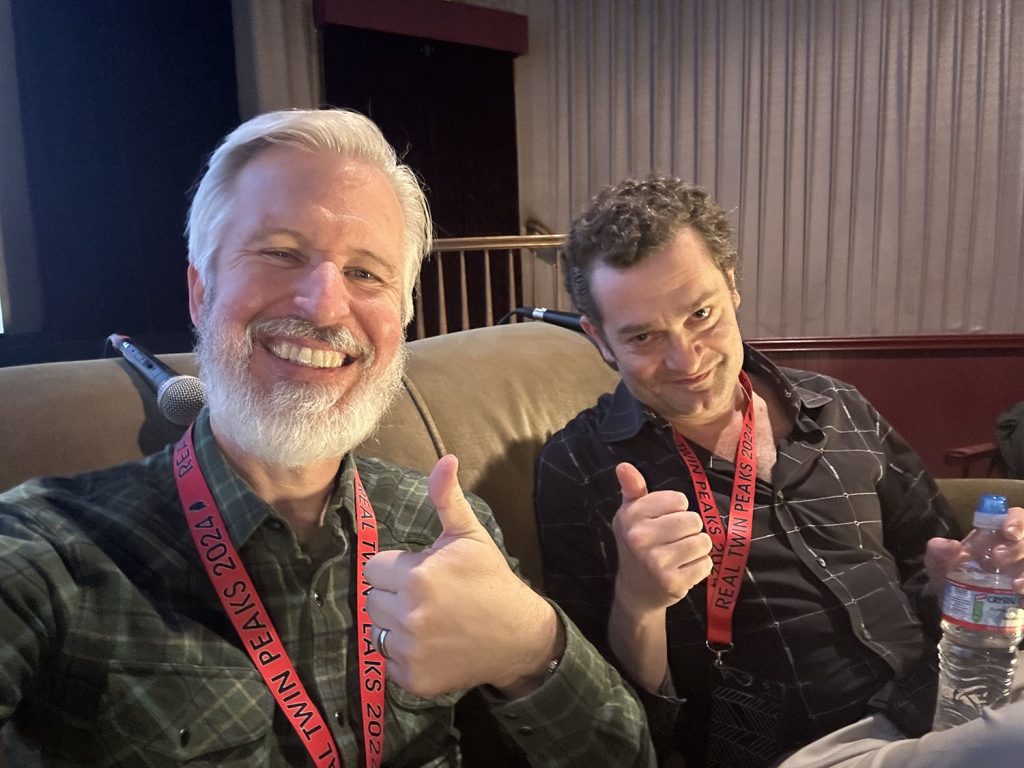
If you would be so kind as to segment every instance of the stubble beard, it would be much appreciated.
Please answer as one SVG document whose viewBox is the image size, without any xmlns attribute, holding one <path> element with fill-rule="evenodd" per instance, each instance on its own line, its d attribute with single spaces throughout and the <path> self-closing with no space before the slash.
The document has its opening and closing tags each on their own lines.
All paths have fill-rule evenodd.
<svg viewBox="0 0 1024 768">
<path fill-rule="evenodd" d="M 215 302 L 198 331 L 196 353 L 212 419 L 223 434 L 245 452 L 268 465 L 295 468 L 343 456 L 361 444 L 375 429 L 401 390 L 407 352 L 404 343 L 385 367 L 381 369 L 372 346 L 357 341 L 345 328 L 322 329 L 301 320 L 290 318 L 253 323 L 239 333 L 222 317 Z M 361 367 L 359 378 L 346 392 L 328 384 L 282 380 L 265 389 L 250 375 L 255 336 L 265 333 L 278 333 L 325 342 L 343 354 L 355 354 Z"/>
</svg>

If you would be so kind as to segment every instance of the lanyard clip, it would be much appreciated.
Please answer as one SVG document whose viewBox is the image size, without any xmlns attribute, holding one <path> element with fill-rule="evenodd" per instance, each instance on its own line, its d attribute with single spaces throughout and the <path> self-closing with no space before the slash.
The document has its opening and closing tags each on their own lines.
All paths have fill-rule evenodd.
<svg viewBox="0 0 1024 768">
<path fill-rule="evenodd" d="M 733 642 L 725 643 L 716 643 L 709 640 L 706 642 L 706 646 L 715 656 L 714 666 L 720 670 L 723 666 L 723 655 L 733 649 Z"/>
</svg>

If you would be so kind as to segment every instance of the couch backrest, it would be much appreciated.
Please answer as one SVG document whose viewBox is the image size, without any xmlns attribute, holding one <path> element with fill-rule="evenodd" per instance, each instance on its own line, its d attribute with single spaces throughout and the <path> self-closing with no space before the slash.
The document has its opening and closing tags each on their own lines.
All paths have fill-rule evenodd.
<svg viewBox="0 0 1024 768">
<path fill-rule="evenodd" d="M 936 478 L 940 490 L 949 503 L 956 515 L 961 528 L 965 534 L 973 527 L 973 513 L 982 494 L 996 494 L 1005 496 L 1009 506 L 1024 507 L 1024 479 L 996 478 L 955 478 Z"/>
<path fill-rule="evenodd" d="M 490 504 L 504 532 L 509 551 L 519 558 L 531 583 L 543 587 L 532 500 L 535 463 L 540 447 L 555 430 L 617 383 L 619 377 L 605 365 L 591 343 L 580 334 L 543 323 L 526 323 L 465 331 L 411 342 L 404 392 L 360 452 L 428 472 L 440 456 L 451 452 L 460 458 L 460 481 Z M 151 390 L 124 360 L 115 358 L 0 368 L 0 491 L 33 476 L 74 473 L 139 458 L 177 439 L 181 430 L 160 417 Z M 1014 504 L 1024 504 L 1024 481 L 940 479 L 940 485 L 966 529 L 979 492 L 1006 493 Z M 180 373 L 196 373 L 192 354 L 163 355 L 163 360 Z"/>
<path fill-rule="evenodd" d="M 411 342 L 404 393 L 360 452 L 427 472 L 445 452 L 459 456 L 462 486 L 482 496 L 493 508 L 511 553 L 520 559 L 525 573 L 538 588 L 542 586 L 532 499 L 535 460 L 544 441 L 567 420 L 615 386 L 618 379 L 583 335 L 547 324 L 530 322 L 455 333 Z M 139 458 L 177 439 L 182 429 L 165 421 L 158 412 L 151 390 L 121 358 L 42 364 L 0 369 L 0 491 L 33 476 L 74 473 Z M 196 373 L 191 353 L 161 356 L 177 372 Z"/>
</svg>

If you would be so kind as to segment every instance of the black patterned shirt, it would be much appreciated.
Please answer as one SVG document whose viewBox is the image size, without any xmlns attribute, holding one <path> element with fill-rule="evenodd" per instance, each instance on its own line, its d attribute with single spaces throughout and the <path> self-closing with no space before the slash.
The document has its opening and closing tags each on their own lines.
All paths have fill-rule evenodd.
<svg viewBox="0 0 1024 768">
<path fill-rule="evenodd" d="M 17 766 L 277 766 L 310 764 L 307 753 L 243 648 L 199 561 L 176 496 L 169 449 L 141 461 L 73 477 L 34 480 L 0 495 L 0 721 Z M 422 475 L 372 459 L 344 459 L 325 522 L 335 541 L 334 553 L 314 562 L 303 552 L 287 523 L 230 468 L 215 445 L 205 411 L 195 427 L 196 455 L 231 536 L 299 674 L 332 731 L 346 768 L 362 765 L 352 547 L 354 526 L 353 471 L 357 467 L 378 518 L 380 548 L 419 550 L 431 544 L 441 530 Z M 610 755 L 614 765 L 647 766 L 653 758 L 642 709 L 614 671 L 567 621 L 567 648 L 560 666 L 540 688 L 515 702 L 484 697 L 509 738 L 538 766 L 598 765 Z M 387 766 L 454 766 L 461 760 L 452 709 L 458 692 L 427 701 L 390 684 L 387 688 L 385 761 Z M 473 508 L 504 551 L 501 535 L 487 507 L 472 497 Z"/>
<path fill-rule="evenodd" d="M 706 644 L 706 590 L 703 582 L 667 611 L 670 677 L 682 704 L 644 696 L 659 748 L 675 745 L 691 765 L 766 765 L 785 752 L 854 721 L 874 708 L 882 709 L 910 735 L 928 730 L 935 696 L 935 651 L 939 615 L 937 601 L 925 592 L 924 550 L 928 537 L 958 535 L 952 514 L 919 457 L 852 386 L 819 374 L 778 368 L 748 345 L 743 368 L 772 383 L 793 420 L 793 431 L 779 443 L 770 483 L 757 480 L 751 551 L 733 620 L 734 646 L 718 669 Z M 622 384 L 552 437 L 539 458 L 535 499 L 547 590 L 592 641 L 608 654 L 607 627 L 618 561 L 611 521 L 622 500 L 614 466 L 626 460 L 644 475 L 649 491 L 675 489 L 694 499 L 692 482 L 675 446 L 671 425 L 642 406 Z M 726 523 L 735 464 L 692 445 L 706 470 L 720 512 Z"/>
</svg>

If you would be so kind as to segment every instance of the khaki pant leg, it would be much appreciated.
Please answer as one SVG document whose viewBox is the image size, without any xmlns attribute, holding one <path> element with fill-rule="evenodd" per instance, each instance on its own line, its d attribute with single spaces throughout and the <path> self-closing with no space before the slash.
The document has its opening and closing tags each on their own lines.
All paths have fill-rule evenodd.
<svg viewBox="0 0 1024 768">
<path fill-rule="evenodd" d="M 960 726 L 914 739 L 905 738 L 883 715 L 873 715 L 810 744 L 778 762 L 777 768 L 1007 768 L 1024 764 L 1024 701 L 1019 701 L 997 710 L 985 710 L 980 718 Z"/>
</svg>

